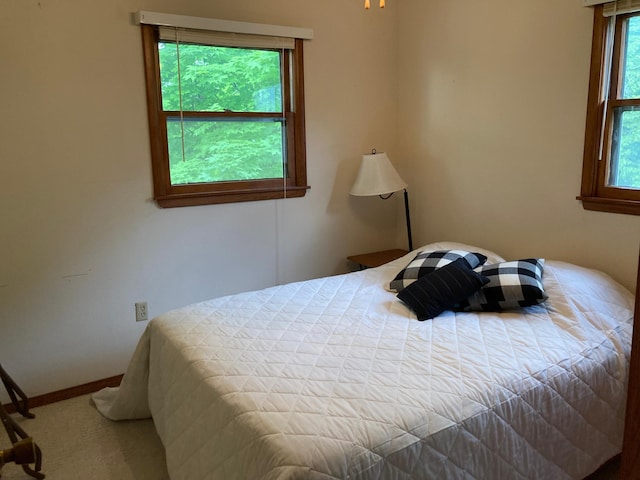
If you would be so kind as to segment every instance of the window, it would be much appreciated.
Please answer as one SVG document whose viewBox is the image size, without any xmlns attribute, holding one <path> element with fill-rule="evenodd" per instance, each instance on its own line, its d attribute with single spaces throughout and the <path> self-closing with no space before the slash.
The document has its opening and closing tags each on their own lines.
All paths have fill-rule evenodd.
<svg viewBox="0 0 640 480">
<path fill-rule="evenodd" d="M 637 8 L 618 11 L 616 2 L 595 7 L 590 81 L 581 195 L 578 199 L 582 200 L 584 209 L 640 215 L 640 12 Z"/>
<path fill-rule="evenodd" d="M 148 25 L 142 25 L 154 189 L 154 197 L 160 207 L 170 207 L 297 197 L 304 196 L 307 188 L 305 142 L 302 40 L 268 36 L 227 33 Z"/>
</svg>

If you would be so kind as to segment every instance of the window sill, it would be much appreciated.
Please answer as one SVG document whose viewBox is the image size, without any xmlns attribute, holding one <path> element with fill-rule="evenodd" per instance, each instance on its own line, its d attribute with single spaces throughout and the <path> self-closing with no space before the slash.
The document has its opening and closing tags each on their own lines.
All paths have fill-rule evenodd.
<svg viewBox="0 0 640 480">
<path fill-rule="evenodd" d="M 249 201 L 268 200 L 287 198 L 297 198 L 305 196 L 306 192 L 310 187 L 306 186 L 304 187 L 288 187 L 286 191 L 286 197 L 282 188 L 272 190 L 227 192 L 217 194 L 208 192 L 196 193 L 186 193 L 155 196 L 155 200 L 158 206 L 164 208 L 218 204 Z"/>
<path fill-rule="evenodd" d="M 614 199 L 598 197 L 578 196 L 577 199 L 581 201 L 585 210 L 634 215 L 640 215 L 640 201 Z"/>
</svg>

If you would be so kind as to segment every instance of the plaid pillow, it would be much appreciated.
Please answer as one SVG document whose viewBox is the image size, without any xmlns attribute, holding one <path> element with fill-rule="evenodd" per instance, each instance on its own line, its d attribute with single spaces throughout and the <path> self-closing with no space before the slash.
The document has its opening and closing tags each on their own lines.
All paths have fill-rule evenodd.
<svg viewBox="0 0 640 480">
<path fill-rule="evenodd" d="M 465 259 L 471 269 L 475 268 L 485 263 L 488 258 L 480 253 L 469 252 L 464 250 L 440 250 L 436 251 L 421 252 L 401 271 L 397 275 L 390 283 L 389 290 L 399 292 L 415 281 L 419 278 L 460 258 Z"/>
<path fill-rule="evenodd" d="M 489 279 L 472 270 L 463 258 L 458 259 L 422 277 L 397 294 L 398 298 L 416 313 L 418 320 L 424 320 L 434 318 L 446 310 L 453 308 L 487 283 Z"/>
<path fill-rule="evenodd" d="M 483 266 L 477 271 L 482 275 L 489 278 L 489 282 L 478 291 L 460 304 L 458 308 L 465 311 L 498 311 L 519 308 L 538 304 L 544 302 L 548 297 L 544 291 L 542 281 L 544 259 L 531 258 Z"/>
</svg>

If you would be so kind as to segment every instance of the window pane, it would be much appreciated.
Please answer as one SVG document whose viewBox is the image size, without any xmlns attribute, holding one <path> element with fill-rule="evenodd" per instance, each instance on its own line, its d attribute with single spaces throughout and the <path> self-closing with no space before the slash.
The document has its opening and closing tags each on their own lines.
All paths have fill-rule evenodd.
<svg viewBox="0 0 640 480">
<path fill-rule="evenodd" d="M 640 16 L 635 16 L 627 20 L 627 32 L 623 64 L 622 87 L 622 98 L 640 98 Z"/>
<path fill-rule="evenodd" d="M 180 91 L 182 95 L 182 111 L 225 111 L 244 112 L 282 112 L 282 96 L 280 66 L 280 52 L 255 49 L 218 47 L 205 45 L 179 44 L 167 42 L 158 44 L 163 107 L 164 111 L 180 111 Z M 180 68 L 180 79 L 178 75 L 178 59 Z"/>
<path fill-rule="evenodd" d="M 273 178 L 283 178 L 284 159 L 283 150 L 283 127 L 281 122 L 273 121 L 229 121 L 190 119 L 181 122 L 179 117 L 172 117 L 167 120 L 167 127 L 171 185 L 246 180 L 257 180 Z M 184 147 L 182 140 L 182 131 L 184 127 Z"/>
<path fill-rule="evenodd" d="M 614 114 L 613 136 L 610 167 L 609 174 L 609 186 L 627 188 L 640 189 L 640 107 L 622 107 L 615 109 Z"/>
</svg>

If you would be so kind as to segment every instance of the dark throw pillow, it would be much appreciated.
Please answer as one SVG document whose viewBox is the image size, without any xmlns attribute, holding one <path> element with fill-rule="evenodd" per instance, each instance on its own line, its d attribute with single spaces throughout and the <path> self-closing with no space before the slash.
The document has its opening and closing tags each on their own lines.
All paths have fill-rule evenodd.
<svg viewBox="0 0 640 480">
<path fill-rule="evenodd" d="M 499 311 L 519 308 L 538 304 L 544 302 L 548 297 L 544 291 L 542 279 L 544 264 L 544 259 L 531 258 L 483 266 L 479 269 L 479 273 L 488 278 L 489 282 L 473 295 L 460 304 L 459 309 L 466 311 Z"/>
<path fill-rule="evenodd" d="M 424 320 L 434 318 L 444 311 L 455 307 L 479 289 L 490 280 L 472 270 L 465 259 L 460 258 L 423 276 L 398 293 L 397 297 L 416 313 L 418 320 Z"/>
<path fill-rule="evenodd" d="M 470 252 L 463 250 L 439 250 L 439 251 L 420 252 L 403 270 L 399 272 L 389 285 L 389 290 L 399 292 L 420 278 L 461 258 L 465 260 L 471 269 L 478 267 L 486 262 L 487 257 L 477 252 Z"/>
</svg>

